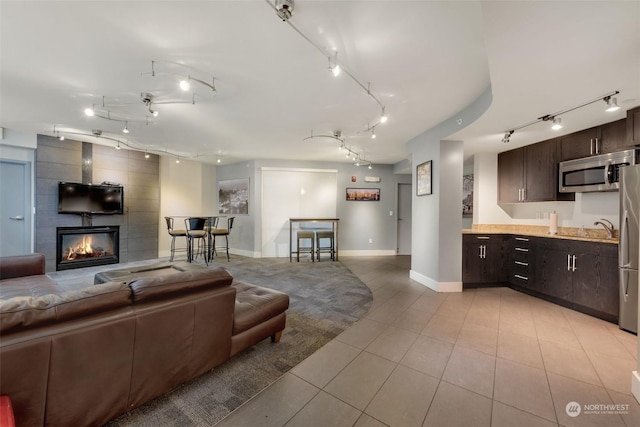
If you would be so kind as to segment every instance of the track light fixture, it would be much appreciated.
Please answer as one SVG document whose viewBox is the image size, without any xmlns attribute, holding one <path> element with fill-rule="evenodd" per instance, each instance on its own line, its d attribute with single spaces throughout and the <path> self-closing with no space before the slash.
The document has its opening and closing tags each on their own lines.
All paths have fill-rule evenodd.
<svg viewBox="0 0 640 427">
<path fill-rule="evenodd" d="M 515 131 L 532 125 L 542 121 L 550 121 L 553 123 L 551 128 L 554 130 L 558 130 L 562 128 L 562 122 L 559 116 L 568 112 L 587 106 L 596 102 L 603 101 L 607 103 L 608 107 L 605 111 L 616 111 L 619 107 L 616 98 L 611 98 L 615 95 L 621 93 L 617 90 L 605 95 L 594 99 L 574 107 L 559 111 L 553 114 L 547 114 L 535 120 L 513 128 L 505 133 L 505 135 L 502 140 L 503 143 L 508 143 L 510 137 Z"/>
<path fill-rule="evenodd" d="M 386 123 L 388 119 L 388 117 L 385 112 L 385 108 L 383 105 L 382 108 L 380 119 L 380 123 Z"/>
<path fill-rule="evenodd" d="M 89 107 L 91 108 L 85 108 L 84 112 L 86 116 L 91 117 L 93 117 L 95 114 L 94 107 Z"/>
<path fill-rule="evenodd" d="M 336 51 L 333 57 L 333 59 L 330 55 L 328 58 L 329 65 L 328 70 L 332 73 L 334 77 L 338 77 L 340 74 L 341 70 L 339 65 L 337 61 L 338 52 Z"/>
<path fill-rule="evenodd" d="M 506 132 L 502 140 L 503 143 L 508 143 L 510 142 L 510 138 L 513 133 L 514 133 L 514 130 L 509 130 L 511 131 Z"/>
<path fill-rule="evenodd" d="M 145 150 L 145 154 L 144 155 L 145 159 L 149 159 L 150 157 L 150 153 L 149 155 L 148 151 Z"/>
<path fill-rule="evenodd" d="M 180 89 L 186 92 L 187 91 L 189 91 L 191 87 L 190 82 L 190 78 L 191 77 L 187 76 L 187 79 L 183 80 L 180 81 L 179 85 Z"/>
<path fill-rule="evenodd" d="M 115 148 L 117 150 L 121 150 L 120 142 L 118 140 L 118 142 Z"/>
<path fill-rule="evenodd" d="M 613 112 L 618 110 L 620 108 L 617 104 L 617 98 L 611 96 L 607 96 L 602 99 L 607 103 L 607 107 L 605 111 L 609 112 Z"/>
<path fill-rule="evenodd" d="M 125 125 L 122 131 L 123 133 L 128 134 L 129 132 L 128 125 L 128 121 L 125 121 Z"/>
</svg>

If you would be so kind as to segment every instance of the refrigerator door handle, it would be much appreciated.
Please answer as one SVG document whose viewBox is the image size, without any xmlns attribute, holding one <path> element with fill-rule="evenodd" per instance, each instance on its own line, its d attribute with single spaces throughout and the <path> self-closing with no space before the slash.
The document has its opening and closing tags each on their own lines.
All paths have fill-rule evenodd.
<svg viewBox="0 0 640 427">
<path fill-rule="evenodd" d="M 628 222 L 629 220 L 628 215 L 628 211 L 624 210 L 622 219 L 621 224 L 621 230 L 620 235 L 621 239 L 619 243 L 620 253 L 620 267 L 624 268 L 628 268 L 632 265 L 629 259 L 630 244 L 629 227 Z"/>
</svg>

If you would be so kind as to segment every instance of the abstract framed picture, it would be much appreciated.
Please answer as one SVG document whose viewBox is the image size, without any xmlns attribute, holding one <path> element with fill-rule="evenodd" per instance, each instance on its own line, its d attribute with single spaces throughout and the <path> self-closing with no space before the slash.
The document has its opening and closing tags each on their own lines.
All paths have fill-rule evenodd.
<svg viewBox="0 0 640 427">
<path fill-rule="evenodd" d="M 346 188 L 346 201 L 380 201 L 380 188 Z"/>
<path fill-rule="evenodd" d="M 474 175 L 472 174 L 463 175 L 463 198 L 462 202 L 463 210 L 462 208 L 463 217 L 471 217 L 473 214 L 473 197 Z"/>
<path fill-rule="evenodd" d="M 218 214 L 237 214 L 244 215 L 248 214 L 249 186 L 249 177 L 246 178 L 218 181 Z"/>
<path fill-rule="evenodd" d="M 428 195 L 432 194 L 432 162 L 431 160 L 418 165 L 416 169 L 416 195 L 419 196 Z"/>
</svg>

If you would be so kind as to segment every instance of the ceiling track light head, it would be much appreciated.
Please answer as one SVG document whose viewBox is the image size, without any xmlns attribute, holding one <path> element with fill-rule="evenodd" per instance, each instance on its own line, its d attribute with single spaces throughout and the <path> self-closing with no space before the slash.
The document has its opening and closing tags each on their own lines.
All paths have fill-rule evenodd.
<svg viewBox="0 0 640 427">
<path fill-rule="evenodd" d="M 610 96 L 603 97 L 603 101 L 607 102 L 607 107 L 605 111 L 610 112 L 614 112 L 621 108 L 617 105 L 617 98 Z"/>
<path fill-rule="evenodd" d="M 562 118 L 555 118 L 554 116 L 553 121 L 553 123 L 551 129 L 554 130 L 559 130 L 562 128 L 561 119 Z"/>
<path fill-rule="evenodd" d="M 288 21 L 291 17 L 293 12 L 294 6 L 294 0 L 275 0 L 275 9 L 278 17 L 283 21 Z"/>
</svg>

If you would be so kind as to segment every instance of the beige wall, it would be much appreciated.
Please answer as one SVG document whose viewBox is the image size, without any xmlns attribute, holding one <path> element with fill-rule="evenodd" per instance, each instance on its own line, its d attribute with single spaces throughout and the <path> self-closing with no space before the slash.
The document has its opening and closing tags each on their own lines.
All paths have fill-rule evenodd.
<svg viewBox="0 0 640 427">
<path fill-rule="evenodd" d="M 159 230 L 158 257 L 166 257 L 170 255 L 170 249 L 171 239 L 167 232 L 165 216 L 179 216 L 186 217 L 190 216 L 211 215 L 216 213 L 217 201 L 216 166 L 182 159 L 177 164 L 173 157 L 160 157 L 160 188 L 161 194 L 160 207 Z M 181 218 L 176 220 L 175 228 L 185 228 Z M 176 247 L 184 247 L 184 242 L 177 242 Z"/>
</svg>

